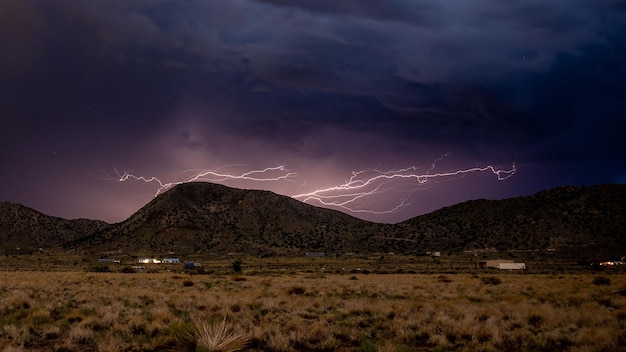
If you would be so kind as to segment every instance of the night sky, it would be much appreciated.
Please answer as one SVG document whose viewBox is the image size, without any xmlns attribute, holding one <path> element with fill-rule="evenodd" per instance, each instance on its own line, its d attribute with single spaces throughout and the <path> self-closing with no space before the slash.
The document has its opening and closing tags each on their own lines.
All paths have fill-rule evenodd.
<svg viewBox="0 0 626 352">
<path fill-rule="evenodd" d="M 137 177 L 156 177 L 163 183 L 185 182 L 204 170 L 239 177 L 250 171 L 282 166 L 284 170 L 247 174 L 251 177 L 279 177 L 277 181 L 229 180 L 225 177 L 207 179 L 238 188 L 264 189 L 291 196 L 346 184 L 355 171 L 357 179 L 376 178 L 361 187 L 334 191 L 357 198 L 338 209 L 371 221 L 396 222 L 474 198 L 498 199 L 529 194 L 557 186 L 626 182 L 626 1 L 617 0 L 439 1 L 321 0 L 46 1 L 0 0 L 0 200 L 20 203 L 52 216 L 86 218 L 117 222 L 127 218 L 161 191 L 159 184 L 130 178 L 119 181 L 126 171 Z M 404 169 L 402 178 L 384 172 Z M 310 204 L 321 205 L 315 198 L 299 197 Z M 514 170 L 499 177 L 491 171 Z M 347 197 L 322 200 L 344 202 Z"/>
</svg>

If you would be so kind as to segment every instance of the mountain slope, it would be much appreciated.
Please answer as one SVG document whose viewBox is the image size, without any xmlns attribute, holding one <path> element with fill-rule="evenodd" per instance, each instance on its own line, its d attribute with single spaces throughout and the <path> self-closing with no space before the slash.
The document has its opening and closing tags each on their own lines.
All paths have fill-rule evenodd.
<svg viewBox="0 0 626 352">
<path fill-rule="evenodd" d="M 74 242 L 72 246 L 87 246 L 99 249 L 121 249 L 125 251 L 207 253 L 242 252 L 255 253 L 260 255 L 267 254 L 309 251 L 365 251 L 376 249 L 368 247 L 367 239 L 380 225 L 364 221 L 336 211 L 315 207 L 290 198 L 267 191 L 243 190 L 210 183 L 186 183 L 177 186 L 157 197 L 124 222 L 103 230 L 83 240 Z"/>
<path fill-rule="evenodd" d="M 205 255 L 239 252 L 261 255 L 300 254 L 305 251 L 370 253 L 374 252 L 423 253 L 427 251 L 443 251 L 447 252 L 509 250 L 551 252 L 563 257 L 584 259 L 626 256 L 626 185 L 602 185 L 590 187 L 564 187 L 543 191 L 531 196 L 497 200 L 473 200 L 449 207 L 393 225 L 367 222 L 336 211 L 315 207 L 290 198 L 265 191 L 242 190 L 209 183 L 185 183 L 177 186 L 155 198 L 124 222 L 110 225 L 100 221 L 86 220 L 67 220 L 48 216 L 17 204 L 0 202 L 0 249 L 7 254 L 19 247 L 22 251 L 59 246 L 97 254 L 115 249 L 128 254 L 164 255 L 169 252 Z"/>
<path fill-rule="evenodd" d="M 102 221 L 83 219 L 70 220 L 49 216 L 22 205 L 8 202 L 0 202 L 0 242 L 2 246 L 1 251 L 5 253 L 11 253 L 19 250 L 22 254 L 41 248 L 57 247 L 70 241 L 75 241 L 110 225 Z"/>
<path fill-rule="evenodd" d="M 422 249 L 459 251 L 464 250 L 557 250 L 564 254 L 577 257 L 616 256 L 626 255 L 626 185 L 600 185 L 591 187 L 564 187 L 543 191 L 531 196 L 494 201 L 488 200 L 477 200 L 469 201 L 414 218 L 397 225 L 392 231 L 398 236 L 416 241 Z"/>
</svg>

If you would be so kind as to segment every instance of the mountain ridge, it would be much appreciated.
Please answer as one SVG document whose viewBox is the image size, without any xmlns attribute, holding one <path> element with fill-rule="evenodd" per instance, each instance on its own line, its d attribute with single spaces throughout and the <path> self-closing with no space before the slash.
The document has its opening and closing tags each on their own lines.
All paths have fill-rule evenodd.
<svg viewBox="0 0 626 352">
<path fill-rule="evenodd" d="M 0 250 L 6 253 L 36 249 L 44 246 L 84 251 L 94 254 L 113 250 L 138 253 L 193 253 L 203 255 L 242 252 L 261 256 L 290 255 L 305 251 L 370 253 L 375 252 L 421 253 L 432 250 L 454 252 L 465 251 L 478 252 L 516 250 L 521 251 L 555 251 L 572 258 L 618 256 L 626 254 L 626 185 L 567 186 L 541 191 L 533 195 L 499 200 L 478 199 L 457 204 L 395 224 L 383 224 L 366 221 L 338 211 L 313 206 L 269 191 L 243 190 L 210 183 L 186 183 L 176 186 L 160 195 L 122 222 L 111 224 L 96 220 L 80 219 L 70 220 L 49 216 L 18 204 L 6 202 L 0 203 L 0 243 L 6 244 Z"/>
<path fill-rule="evenodd" d="M 344 238 L 342 234 L 354 232 L 354 228 L 367 227 L 375 231 L 379 224 L 368 222 L 334 210 L 315 207 L 291 198 L 268 191 L 254 190 L 243 190 L 210 183 L 190 182 L 174 187 L 147 204 L 126 220 L 97 233 L 73 242 L 72 246 L 88 245 L 100 249 L 111 245 L 116 239 L 130 234 L 132 238 L 129 244 L 138 251 L 196 252 L 199 245 L 212 251 L 227 252 L 252 251 L 260 255 L 299 252 L 303 249 L 320 251 L 335 247 L 345 247 L 346 242 L 362 242 L 364 238 L 358 237 L 352 240 Z M 349 247 L 353 249 L 358 247 L 358 243 L 351 243 Z"/>
<path fill-rule="evenodd" d="M 33 209 L 17 203 L 9 202 L 0 202 L 0 243 L 4 244 L 3 248 L 5 252 L 34 250 L 42 247 L 59 246 L 68 241 L 75 240 L 85 234 L 94 232 L 110 225 L 102 220 L 78 219 L 74 219 L 70 220 L 58 217 L 47 215 Z"/>
<path fill-rule="evenodd" d="M 445 223 L 436 236 L 446 238 L 447 244 L 438 243 L 439 247 L 456 248 L 451 242 L 458 242 L 456 249 L 471 250 L 557 250 L 570 252 L 569 254 L 576 257 L 588 256 L 623 255 L 626 248 L 626 191 L 626 185 L 607 184 L 588 187 L 580 186 L 567 186 L 541 191 L 529 196 L 517 197 L 500 200 L 471 200 L 410 219 L 402 223 L 408 225 L 415 233 L 426 234 L 434 224 Z"/>
</svg>

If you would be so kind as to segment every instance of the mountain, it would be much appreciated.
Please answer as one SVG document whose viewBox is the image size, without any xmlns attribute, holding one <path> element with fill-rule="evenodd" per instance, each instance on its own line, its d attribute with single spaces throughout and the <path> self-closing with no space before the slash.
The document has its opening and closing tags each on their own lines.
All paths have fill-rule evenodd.
<svg viewBox="0 0 626 352">
<path fill-rule="evenodd" d="M 186 183 L 174 187 L 153 200 L 125 221 L 68 244 L 73 247 L 87 247 L 100 250 L 120 250 L 130 252 L 222 253 L 243 252 L 265 255 L 299 253 L 303 251 L 370 251 L 378 248 L 369 246 L 368 240 L 381 225 L 361 220 L 337 211 L 312 206 L 288 197 L 265 191 L 237 189 L 210 183 Z"/>
<path fill-rule="evenodd" d="M 14 203 L 0 203 L 0 250 L 6 252 L 12 248 L 60 247 L 98 255 L 110 251 L 139 255 L 164 255 L 168 253 L 206 255 L 244 252 L 262 256 L 300 254 L 306 251 L 370 253 L 375 252 L 422 253 L 429 251 L 460 252 L 521 251 L 554 253 L 567 258 L 614 258 L 626 255 L 626 185 L 601 185 L 589 187 L 563 187 L 542 191 L 534 195 L 500 200 L 473 200 L 452 206 L 393 225 L 368 222 L 337 211 L 316 207 L 268 191 L 244 190 L 208 183 L 186 183 L 177 186 L 158 196 L 125 221 L 115 224 L 91 220 L 67 220 L 48 216 Z"/>
<path fill-rule="evenodd" d="M 557 251 L 563 256 L 582 258 L 626 256 L 626 185 L 600 185 L 591 187 L 562 187 L 543 191 L 531 196 L 513 198 L 501 200 L 474 200 L 441 209 L 432 213 L 414 218 L 399 224 L 391 232 L 393 237 L 399 237 L 419 244 L 420 249 L 434 249 L 448 251 L 474 251 L 478 252 L 494 250 L 541 251 Z M 392 241 L 387 241 L 391 248 L 405 249 Z"/>
<path fill-rule="evenodd" d="M 110 225 L 102 221 L 84 219 L 68 220 L 61 218 L 49 216 L 19 204 L 7 202 L 0 202 L 0 251 L 6 253 L 20 252 L 25 253 L 41 248 L 57 247 L 71 241 L 75 241 L 84 236 L 89 235 Z"/>
</svg>

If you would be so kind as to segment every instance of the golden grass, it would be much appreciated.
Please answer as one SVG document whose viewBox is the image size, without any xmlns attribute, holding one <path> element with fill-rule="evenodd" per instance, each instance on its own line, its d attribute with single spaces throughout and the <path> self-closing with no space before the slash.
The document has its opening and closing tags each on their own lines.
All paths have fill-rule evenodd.
<svg viewBox="0 0 626 352">
<path fill-rule="evenodd" d="M 247 345 L 247 338 L 241 333 L 235 332 L 230 324 L 226 320 L 226 316 L 222 321 L 209 324 L 205 323 L 197 323 L 195 339 L 197 346 L 201 351 L 214 352 L 231 352 L 243 350 Z"/>
<path fill-rule="evenodd" d="M 223 275 L 195 275 L 156 273 L 0 272 L 0 351 L 98 351 L 147 350 L 160 351 L 191 350 L 226 351 L 230 340 L 232 350 L 269 351 L 401 351 L 432 350 L 485 351 L 620 351 L 626 344 L 626 276 L 622 274 L 602 274 L 610 279 L 610 285 L 597 285 L 592 282 L 600 275 L 588 274 L 540 275 L 515 273 L 438 274 L 288 274 L 268 276 L 238 274 L 236 278 Z"/>
</svg>

